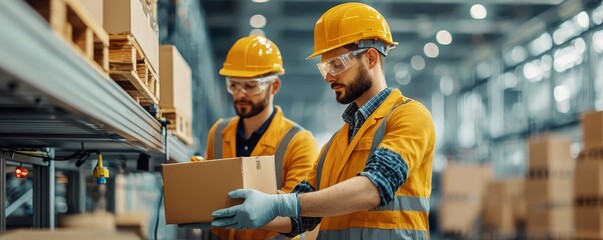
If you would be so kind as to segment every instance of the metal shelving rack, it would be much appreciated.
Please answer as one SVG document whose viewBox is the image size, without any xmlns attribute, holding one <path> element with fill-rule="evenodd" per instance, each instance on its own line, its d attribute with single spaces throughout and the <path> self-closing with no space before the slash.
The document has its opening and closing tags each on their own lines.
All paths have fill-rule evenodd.
<svg viewBox="0 0 603 240">
<path fill-rule="evenodd" d="M 50 148 L 57 157 L 81 149 L 82 143 L 87 150 L 100 150 L 105 156 L 113 154 L 136 156 L 141 153 L 149 155 L 156 163 L 160 163 L 165 152 L 160 123 L 155 119 L 112 80 L 99 72 L 83 59 L 70 44 L 52 31 L 44 20 L 22 0 L 2 0 L 0 5 L 0 145 L 4 148 Z M 188 161 L 192 155 L 192 150 L 170 134 L 168 140 L 170 159 L 179 162 Z M 44 227 L 53 222 L 51 205 L 46 204 L 39 215 L 46 219 L 40 219 L 38 226 Z M 4 206 L 5 196 L 1 196 L 0 201 L 0 233 L 5 225 Z M 36 170 L 53 171 L 54 166 L 41 166 Z M 4 170 L 6 161 L 0 156 L 0 170 Z M 41 191 L 47 197 L 54 196 L 48 191 Z M 0 184 L 0 189 L 6 188 L 4 179 Z M 47 185 L 47 181 L 34 181 Z"/>
</svg>

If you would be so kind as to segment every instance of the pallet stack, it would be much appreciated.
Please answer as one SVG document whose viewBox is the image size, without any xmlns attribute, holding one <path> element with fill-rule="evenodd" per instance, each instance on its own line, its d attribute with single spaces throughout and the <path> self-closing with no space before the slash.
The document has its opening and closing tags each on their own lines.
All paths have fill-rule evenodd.
<svg viewBox="0 0 603 240">
<path fill-rule="evenodd" d="M 477 236 L 476 227 L 483 205 L 483 199 L 486 187 L 493 174 L 491 167 L 488 165 L 449 165 L 442 173 L 442 196 L 440 204 L 440 229 L 443 234 L 448 237 L 460 237 L 465 239 Z"/>
<path fill-rule="evenodd" d="M 486 232 L 494 239 L 512 239 L 519 236 L 519 228 L 525 223 L 526 211 L 524 192 L 525 180 L 522 178 L 512 178 L 503 180 L 493 181 L 489 183 L 486 191 L 486 195 L 484 199 L 484 220 Z"/>
<path fill-rule="evenodd" d="M 159 106 L 160 92 L 159 69 L 159 52 L 158 29 L 157 23 L 152 9 L 156 1 L 134 0 L 104 0 L 104 28 L 109 34 L 109 71 L 111 78 L 115 81 L 142 106 Z"/>
<path fill-rule="evenodd" d="M 533 239 L 565 239 L 570 238 L 573 234 L 573 213 L 572 200 L 574 163 L 570 154 L 571 139 L 565 137 L 551 134 L 543 134 L 529 139 L 529 169 L 526 184 L 526 201 L 527 207 L 526 230 L 528 238 Z"/>
<path fill-rule="evenodd" d="M 64 39 L 89 63 L 103 75 L 108 76 L 109 66 L 109 37 L 103 28 L 101 23 L 95 18 L 83 3 L 78 0 L 27 0 L 26 2 L 42 16 L 49 24 L 52 30 Z"/>
<path fill-rule="evenodd" d="M 576 209 L 574 213 L 576 236 L 577 239 L 603 239 L 603 112 L 591 112 L 583 115 L 582 121 L 583 139 L 583 143 L 584 147 L 577 159 L 576 164 L 574 205 Z"/>
<path fill-rule="evenodd" d="M 193 141 L 192 134 L 192 73 L 190 68 L 186 61 L 179 52 L 175 46 L 169 45 L 162 45 L 160 49 L 160 76 L 162 80 L 161 91 L 160 106 L 162 110 L 162 115 L 167 118 L 170 122 L 168 126 L 172 133 L 183 142 L 190 145 Z"/>
</svg>

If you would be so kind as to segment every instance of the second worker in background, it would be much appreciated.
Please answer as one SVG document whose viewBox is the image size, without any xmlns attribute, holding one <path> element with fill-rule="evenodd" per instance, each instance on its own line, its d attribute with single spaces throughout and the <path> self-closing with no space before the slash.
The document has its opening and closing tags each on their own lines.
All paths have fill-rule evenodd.
<svg viewBox="0 0 603 240">
<path fill-rule="evenodd" d="M 284 117 L 281 107 L 273 105 L 273 99 L 281 87 L 280 75 L 284 74 L 281 53 L 275 44 L 268 39 L 260 36 L 248 36 L 240 39 L 230 48 L 222 69 L 218 72 L 226 78 L 226 85 L 228 92 L 232 94 L 235 110 L 238 116 L 230 119 L 220 120 L 209 130 L 207 153 L 207 159 L 212 159 L 247 156 L 275 155 L 275 163 L 277 179 L 277 186 L 284 192 L 289 192 L 301 181 L 306 178 L 318 156 L 317 144 L 310 132 L 305 130 L 294 122 Z M 278 236 L 277 232 L 258 230 L 248 230 L 238 231 L 226 229 L 212 228 L 212 239 L 268 239 Z"/>
</svg>

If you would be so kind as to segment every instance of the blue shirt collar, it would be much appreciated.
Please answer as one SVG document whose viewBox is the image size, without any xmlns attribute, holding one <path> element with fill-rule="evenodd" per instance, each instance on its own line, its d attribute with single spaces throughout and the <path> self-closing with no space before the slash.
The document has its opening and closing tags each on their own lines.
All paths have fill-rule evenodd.
<svg viewBox="0 0 603 240">
<path fill-rule="evenodd" d="M 386 88 L 380 92 L 367 101 L 368 102 L 358 109 L 358 105 L 354 102 L 348 105 L 348 106 L 342 115 L 343 120 L 347 123 L 353 126 L 356 121 L 363 121 L 367 119 L 387 97 L 392 92 L 392 88 Z"/>
</svg>

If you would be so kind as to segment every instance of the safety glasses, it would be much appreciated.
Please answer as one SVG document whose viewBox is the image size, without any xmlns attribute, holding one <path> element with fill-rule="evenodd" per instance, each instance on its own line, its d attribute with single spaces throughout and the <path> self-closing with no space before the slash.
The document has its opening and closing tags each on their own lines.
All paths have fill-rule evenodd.
<svg viewBox="0 0 603 240">
<path fill-rule="evenodd" d="M 334 57 L 325 60 L 318 63 L 317 62 L 317 66 L 324 79 L 328 73 L 332 75 L 332 76 L 336 76 L 349 68 L 354 65 L 358 60 L 354 57 L 368 49 L 359 49 L 354 51 L 350 52 Z"/>
<path fill-rule="evenodd" d="M 276 75 L 272 75 L 259 78 L 240 78 L 226 77 L 226 81 L 227 91 L 231 94 L 236 94 L 238 90 L 241 90 L 244 94 L 249 95 L 257 95 L 264 91 L 274 80 L 279 77 Z"/>
</svg>

